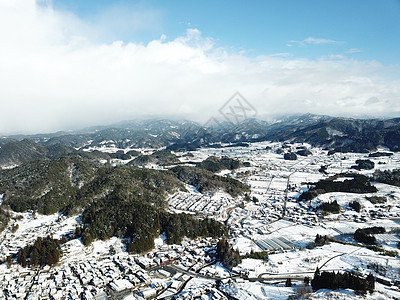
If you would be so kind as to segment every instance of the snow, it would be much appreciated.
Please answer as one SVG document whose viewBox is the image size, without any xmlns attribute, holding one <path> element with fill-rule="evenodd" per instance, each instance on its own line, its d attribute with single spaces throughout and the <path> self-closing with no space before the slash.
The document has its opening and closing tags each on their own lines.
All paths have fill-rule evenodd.
<svg viewBox="0 0 400 300">
<path fill-rule="evenodd" d="M 217 263 L 212 265 L 204 268 L 199 272 L 202 274 L 212 274 L 212 276 L 215 276 L 223 278 L 228 277 L 231 275 L 229 271 L 220 263 L 219 262 Z"/>
<path fill-rule="evenodd" d="M 46 215 L 36 214 L 36 217 L 32 217 L 32 215 L 28 213 L 20 213 L 22 214 L 17 214 L 22 217 L 17 223 L 19 227 L 17 231 L 16 230 L 16 234 L 21 235 L 25 234 L 27 231 L 36 228 L 38 231 L 45 230 L 45 226 L 46 227 L 55 223 L 60 216 L 58 213 L 50 215 Z"/>
<path fill-rule="evenodd" d="M 17 164 L 14 164 L 10 165 L 6 165 L 0 166 L 0 169 L 5 169 L 3 170 L 12 169 L 18 167 L 18 165 Z"/>
<path fill-rule="evenodd" d="M 194 194 L 200 194 L 200 193 L 195 186 L 187 184 L 185 184 L 185 188 L 187 189 L 189 193 Z"/>
<path fill-rule="evenodd" d="M 93 253 L 100 255 L 103 254 L 108 254 L 110 250 L 111 246 L 117 254 L 124 251 L 126 246 L 125 245 L 120 238 L 114 237 L 113 237 L 109 239 L 104 241 L 100 240 L 94 241 L 91 245 Z"/>
<path fill-rule="evenodd" d="M 212 155 L 238 158 L 242 161 L 250 161 L 252 166 L 231 171 L 221 171 L 220 175 L 229 174 L 251 186 L 251 197 L 256 197 L 258 201 L 245 203 L 241 209 L 242 198 L 234 198 L 222 192 L 202 194 L 193 186 L 186 185 L 187 192 L 180 192 L 170 196 L 169 203 L 170 210 L 188 212 L 201 217 L 208 215 L 230 226 L 229 241 L 241 254 L 262 251 L 254 242 L 281 237 L 286 238 L 297 247 L 292 250 L 278 250 L 269 254 L 267 260 L 245 259 L 234 271 L 244 271 L 251 279 L 272 283 L 250 282 L 243 278 L 232 279 L 230 272 L 219 263 L 215 263 L 202 269 L 200 273 L 224 278 L 221 289 L 239 299 L 286 299 L 302 290 L 302 285 L 293 278 L 294 287 L 284 287 L 284 281 L 289 276 L 312 276 L 317 267 L 330 271 L 356 271 L 365 275 L 371 273 L 377 276 L 385 268 L 385 276 L 393 281 L 400 280 L 400 259 L 385 256 L 364 247 L 334 243 L 308 249 L 307 246 L 314 241 L 317 234 L 332 236 L 344 241 L 354 242 L 352 235 L 358 228 L 374 226 L 384 226 L 388 231 L 400 229 L 400 225 L 390 218 L 400 217 L 400 188 L 380 183 L 373 183 L 379 192 L 369 194 L 335 193 L 326 193 L 309 202 L 298 203 L 297 199 L 300 193 L 308 189 L 307 183 L 314 182 L 328 177 L 318 171 L 321 165 L 327 165 L 329 175 L 346 172 L 359 159 L 367 159 L 368 154 L 350 153 L 327 156 L 325 151 L 318 148 L 311 148 L 313 155 L 305 158 L 301 157 L 296 161 L 285 161 L 281 154 L 273 153 L 283 145 L 279 143 L 262 142 L 253 144 L 249 147 L 221 148 L 206 148 L 191 152 L 195 157 L 179 157 L 182 162 L 201 161 Z M 14 247 L 14 253 L 22 246 L 30 243 L 39 236 L 51 234 L 57 238 L 74 230 L 79 221 L 76 217 L 67 218 L 56 214 L 48 216 L 14 213 L 9 228 L 0 234 L 0 246 L 4 245 L 4 239 Z M 85 247 L 78 238 L 61 245 L 64 254 L 61 259 L 60 265 L 72 262 L 78 262 L 110 260 L 110 250 L 115 251 L 117 257 L 127 258 L 124 240 L 114 237 L 105 241 L 95 241 L 89 246 Z M 363 299 L 350 290 L 320 290 L 310 295 L 310 299 Z M 352 172 L 370 175 L 377 169 L 391 169 L 399 167 L 399 154 L 395 153 L 392 157 L 369 158 L 375 162 L 375 170 L 358 171 L 352 168 Z M 196 278 L 191 278 L 180 295 L 189 296 L 190 292 L 215 288 L 215 280 Z M 396 288 L 376 284 L 376 293 L 365 295 L 365 299 L 381 299 L 400 298 L 400 293 Z M 342 208 L 341 213 L 323 217 L 312 210 L 322 202 L 338 201 Z M 134 256 L 151 262 L 155 253 L 161 253 L 170 246 L 165 244 L 166 236 L 163 232 L 155 241 L 155 250 L 151 251 L 152 256 Z M 193 251 L 187 256 L 195 259 L 196 246 L 192 247 L 186 239 L 180 246 L 174 246 L 185 249 L 178 253 L 183 259 L 177 264 L 181 268 L 188 268 L 185 257 L 186 246 Z M 376 236 L 386 250 L 396 250 L 396 237 L 392 234 Z M 374 205 L 365 198 L 371 196 L 378 196 L 387 198 L 387 203 Z M 118 149 L 108 141 L 98 150 L 113 152 L 126 149 Z M 348 207 L 348 203 L 353 201 L 358 201 L 363 206 L 360 214 Z M 288 182 L 290 187 L 287 193 L 287 211 L 285 219 L 281 219 Z M 372 210 L 383 212 L 385 217 L 374 218 L 368 211 Z M 6 267 L 4 263 L 0 267 L 0 274 L 6 274 Z M 18 224 L 19 228 L 15 233 L 11 233 L 12 226 Z M 154 149 L 139 149 L 139 151 L 152 153 Z M 302 144 L 291 144 L 292 150 Z M 113 163 L 126 163 L 126 161 L 113 160 Z M 156 284 L 160 279 L 152 278 L 152 283 Z M 336 181 L 348 180 L 352 178 L 340 178 Z M 270 146 L 273 150 L 265 150 L 265 146 Z M 9 254 L 1 248 L 0 253 Z M 162 295 L 170 293 L 168 289 Z"/>
<path fill-rule="evenodd" d="M 239 249 L 239 251 L 241 255 L 246 255 L 244 254 L 249 253 L 253 250 L 254 252 L 258 252 L 261 250 L 251 239 L 244 237 L 239 237 L 235 239 L 234 238 L 232 245 L 234 249 Z"/>
<path fill-rule="evenodd" d="M 165 232 L 163 232 L 159 237 L 154 240 L 155 247 L 157 247 L 161 246 L 165 244 L 167 240 L 167 237 Z"/>
<path fill-rule="evenodd" d="M 294 294 L 294 289 L 289 287 L 275 286 L 259 283 L 258 282 L 252 283 L 246 282 L 248 283 L 237 283 L 233 285 L 224 285 L 222 289 L 229 294 L 233 295 L 236 298 L 243 300 L 274 299 L 278 300 L 282 299 L 286 300 L 289 296 Z"/>
</svg>

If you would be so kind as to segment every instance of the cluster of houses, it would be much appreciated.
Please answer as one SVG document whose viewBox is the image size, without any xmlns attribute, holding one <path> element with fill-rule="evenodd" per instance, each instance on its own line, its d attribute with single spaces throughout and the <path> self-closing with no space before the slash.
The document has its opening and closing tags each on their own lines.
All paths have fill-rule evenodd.
<svg viewBox="0 0 400 300">
<path fill-rule="evenodd" d="M 75 257 L 72 250 L 72 258 L 66 250 L 72 248 L 68 244 L 75 241 L 71 241 L 62 246 L 65 254 L 59 264 L 53 267 L 46 266 L 41 268 L 24 268 L 15 263 L 7 267 L 5 262 L 0 268 L 0 299 L 97 299 L 123 299 L 127 297 L 135 297 L 132 299 L 149 299 L 161 294 L 173 296 L 179 294 L 181 286 L 192 277 L 180 272 L 163 270 L 163 268 L 172 264 L 177 270 L 188 271 L 195 273 L 211 262 L 211 258 L 205 252 L 217 243 L 214 239 L 204 239 L 193 241 L 185 241 L 178 245 L 160 245 L 145 255 L 130 255 L 124 251 L 114 254 L 105 254 L 85 253 L 83 257 Z M 203 294 L 208 290 L 208 286 L 198 290 Z"/>
<path fill-rule="evenodd" d="M 238 204 L 238 200 L 225 193 L 218 193 L 214 195 L 209 194 L 205 194 L 184 192 L 179 192 L 169 197 L 168 202 L 169 208 L 173 211 L 182 211 L 194 213 L 205 216 L 214 216 L 212 217 L 222 216 L 226 215 L 226 211 L 228 208 L 236 206 Z"/>
</svg>

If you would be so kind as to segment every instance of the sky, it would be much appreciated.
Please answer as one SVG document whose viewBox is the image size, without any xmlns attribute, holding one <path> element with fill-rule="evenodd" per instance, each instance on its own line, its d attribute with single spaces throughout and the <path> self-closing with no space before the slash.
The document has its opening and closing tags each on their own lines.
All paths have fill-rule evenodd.
<svg viewBox="0 0 400 300">
<path fill-rule="evenodd" d="M 268 119 L 275 115 L 310 113 L 349 117 L 400 117 L 400 0 L 371 1 L 367 0 L 305 1 L 268 0 L 258 1 L 191 1 L 31 0 L 0 0 L 0 91 L 1 107 L 0 130 L 1 134 L 51 132 L 112 123 L 127 119 L 162 117 L 194 120 L 203 123 L 212 117 L 221 117 L 220 110 L 237 91 L 245 98 L 259 118 Z"/>
</svg>

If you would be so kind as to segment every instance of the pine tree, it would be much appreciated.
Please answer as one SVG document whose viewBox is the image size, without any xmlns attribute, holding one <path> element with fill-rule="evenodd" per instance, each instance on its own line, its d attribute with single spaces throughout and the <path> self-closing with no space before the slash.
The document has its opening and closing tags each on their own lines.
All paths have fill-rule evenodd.
<svg viewBox="0 0 400 300">
<path fill-rule="evenodd" d="M 63 235 L 59 242 L 59 244 L 63 244 L 67 243 L 67 240 L 65 235 Z"/>
<path fill-rule="evenodd" d="M 291 278 L 287 278 L 286 282 L 285 283 L 285 287 L 291 287 L 292 285 L 292 283 Z"/>
<path fill-rule="evenodd" d="M 374 276 L 370 273 L 367 277 L 366 279 L 367 281 L 367 290 L 371 292 L 375 289 L 375 280 Z"/>
<path fill-rule="evenodd" d="M 35 266 L 39 265 L 39 253 L 36 247 L 33 247 L 32 254 L 31 252 L 30 259 L 31 265 Z"/>
<path fill-rule="evenodd" d="M 12 263 L 12 259 L 10 255 L 8 256 L 7 257 L 7 267 L 10 268 Z"/>
<path fill-rule="evenodd" d="M 27 263 L 26 258 L 26 253 L 25 248 L 18 250 L 18 262 L 23 266 L 21 267 L 26 267 Z"/>
</svg>

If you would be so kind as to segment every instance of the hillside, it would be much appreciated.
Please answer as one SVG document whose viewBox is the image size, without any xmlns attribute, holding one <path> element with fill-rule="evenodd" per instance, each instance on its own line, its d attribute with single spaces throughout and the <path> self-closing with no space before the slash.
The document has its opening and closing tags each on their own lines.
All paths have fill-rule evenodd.
<svg viewBox="0 0 400 300">
<path fill-rule="evenodd" d="M 226 233 L 226 228 L 217 221 L 205 219 L 198 219 L 189 215 L 175 215 L 166 211 L 166 199 L 168 195 L 180 190 L 185 190 L 184 184 L 177 178 L 177 174 L 173 172 L 138 168 L 126 165 L 111 166 L 97 163 L 79 156 L 70 156 L 55 159 L 44 159 L 26 163 L 14 168 L 0 171 L 0 194 L 4 194 L 3 199 L 3 204 L 8 205 L 14 210 L 20 212 L 37 209 L 39 213 L 50 214 L 61 211 L 65 214 L 73 215 L 82 213 L 82 226 L 77 229 L 75 237 L 81 237 L 86 246 L 96 239 L 107 239 L 113 236 L 123 237 L 127 238 L 127 249 L 131 252 L 142 252 L 151 249 L 154 245 L 154 238 L 164 231 L 170 243 L 179 243 L 184 236 L 192 238 L 200 236 L 209 236 L 218 237 Z M 200 179 L 199 183 L 210 186 L 210 179 L 225 183 L 219 187 L 226 188 L 227 192 L 236 191 L 238 182 L 232 180 L 226 180 L 218 176 L 212 177 L 205 176 Z M 0 230 L 8 223 L 9 216 L 0 205 Z"/>
<path fill-rule="evenodd" d="M 199 163 L 198 162 L 198 167 L 205 169 L 214 173 L 218 172 L 222 170 L 233 170 L 238 168 L 242 166 L 241 162 L 239 160 L 230 158 L 225 156 L 221 158 L 215 157 L 216 156 L 211 156 L 206 159 Z"/>
<path fill-rule="evenodd" d="M 128 163 L 128 165 L 137 166 L 144 167 L 142 166 L 147 166 L 152 164 L 164 166 L 178 163 L 180 162 L 176 155 L 167 150 L 162 150 L 158 151 L 155 151 L 153 154 L 149 155 L 141 155 L 137 157 Z"/>
<path fill-rule="evenodd" d="M 46 148 L 42 145 L 34 142 L 34 141 L 28 139 L 24 139 L 20 141 L 12 141 L 1 146 L 0 151 L 0 166 L 7 166 L 18 165 L 30 161 L 40 159 L 46 157 Z"/>
<path fill-rule="evenodd" d="M 142 169 L 123 165 L 115 167 L 101 165 L 78 156 L 68 156 L 55 160 L 46 159 L 28 163 L 12 169 L 0 171 L 0 194 L 4 194 L 4 203 L 10 205 L 13 210 L 20 211 L 25 211 L 29 209 L 38 209 L 40 213 L 50 214 L 59 211 L 68 212 L 83 208 L 96 199 L 107 197 L 111 193 L 116 193 L 122 197 L 141 199 L 150 199 L 154 204 L 161 206 L 166 192 L 170 192 L 175 188 L 183 188 L 182 183 L 169 173 L 154 170 Z"/>
<path fill-rule="evenodd" d="M 53 144 L 42 144 L 29 139 L 24 139 L 20 141 L 14 141 L 4 144 L 0 149 L 0 166 L 6 167 L 11 166 L 19 165 L 41 159 L 58 159 L 68 155 L 75 155 L 90 159 L 109 159 L 110 155 L 99 151 L 85 152 L 64 144 L 59 143 Z"/>
<path fill-rule="evenodd" d="M 235 179 L 229 177 L 219 176 L 207 170 L 202 169 L 197 167 L 181 166 L 177 166 L 171 169 L 171 171 L 176 174 L 177 178 L 183 182 L 195 186 L 201 193 L 208 192 L 214 192 L 220 189 L 231 195 L 231 196 L 235 197 L 244 193 L 249 192 L 249 187 L 241 182 Z"/>
<path fill-rule="evenodd" d="M 398 151 L 400 144 L 400 119 L 381 120 L 379 119 L 351 119 L 327 117 L 307 116 L 287 122 L 278 123 L 268 126 L 267 133 L 264 138 L 268 140 L 277 141 L 285 141 L 306 142 L 316 146 L 326 147 L 332 150 L 343 152 L 366 152 L 374 150 L 379 146 L 385 146 L 394 151 Z"/>
<path fill-rule="evenodd" d="M 29 209 L 37 209 L 40 213 L 49 214 L 65 209 L 74 202 L 81 187 L 87 184 L 95 178 L 100 166 L 87 160 L 77 156 L 71 156 L 55 160 L 46 159 L 30 162 L 9 170 L 0 170 L 0 193 L 4 195 L 4 204 L 8 204 L 14 211 L 25 211 Z"/>
</svg>

